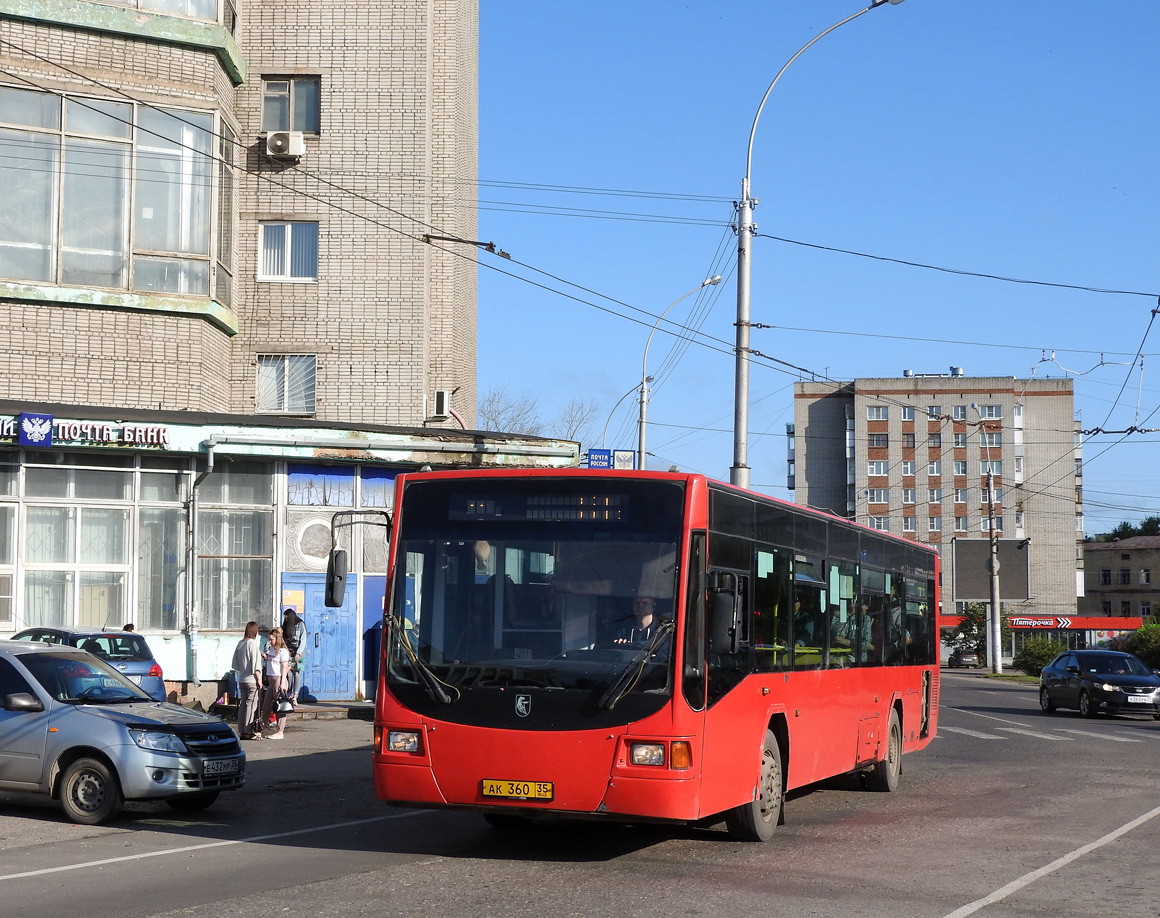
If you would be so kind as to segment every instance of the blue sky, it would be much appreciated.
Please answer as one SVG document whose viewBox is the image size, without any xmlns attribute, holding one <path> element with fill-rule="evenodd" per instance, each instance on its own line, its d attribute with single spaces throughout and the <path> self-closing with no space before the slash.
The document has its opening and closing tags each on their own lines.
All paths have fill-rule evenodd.
<svg viewBox="0 0 1160 918">
<path fill-rule="evenodd" d="M 752 173 L 758 231 L 753 247 L 752 321 L 776 327 L 754 330 L 751 346 L 767 356 L 834 380 L 964 368 L 968 376 L 1074 377 L 1077 413 L 1084 428 L 1160 427 L 1160 320 L 1148 331 L 1156 299 L 1160 172 L 1157 167 L 1160 7 L 1154 0 L 908 0 L 871 11 L 820 40 L 796 61 L 774 89 L 757 128 Z M 727 480 L 732 451 L 736 239 L 731 228 L 753 117 L 769 82 L 789 57 L 818 33 L 867 4 L 856 0 L 541 2 L 502 0 L 480 4 L 480 235 L 514 256 L 510 263 L 482 253 L 479 277 L 479 386 L 535 395 L 549 417 L 575 396 L 601 404 L 593 435 L 597 447 L 613 404 L 639 381 L 648 331 L 666 307 L 715 273 L 726 279 L 674 307 L 649 347 L 648 372 L 657 377 L 648 410 L 650 467 L 699 471 Z M 1159 434 L 1089 437 L 1085 444 L 1085 527 L 1090 534 L 1160 511 Z M 759 360 L 752 364 L 749 460 L 754 488 L 787 498 L 785 429 L 798 372 Z M 993 276 L 1146 294 L 1109 294 L 964 276 L 813 248 L 799 242 Z M 635 448 L 636 403 L 629 395 L 608 422 L 608 446 Z M 663 331 L 678 325 L 696 328 L 687 347 Z"/>
</svg>

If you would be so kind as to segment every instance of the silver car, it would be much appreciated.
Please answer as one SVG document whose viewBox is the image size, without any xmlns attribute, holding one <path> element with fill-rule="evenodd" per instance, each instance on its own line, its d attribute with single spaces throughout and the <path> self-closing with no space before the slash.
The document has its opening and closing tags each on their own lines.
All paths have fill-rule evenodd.
<svg viewBox="0 0 1160 918">
<path fill-rule="evenodd" d="M 245 783 L 245 755 L 232 728 L 219 718 L 153 699 L 106 662 L 77 648 L 31 642 L 0 641 L 0 790 L 47 794 L 60 801 L 69 819 L 81 824 L 98 824 L 115 818 L 126 800 L 162 799 L 178 811 L 196 811 L 212 805 L 221 791 L 239 788 Z"/>
</svg>

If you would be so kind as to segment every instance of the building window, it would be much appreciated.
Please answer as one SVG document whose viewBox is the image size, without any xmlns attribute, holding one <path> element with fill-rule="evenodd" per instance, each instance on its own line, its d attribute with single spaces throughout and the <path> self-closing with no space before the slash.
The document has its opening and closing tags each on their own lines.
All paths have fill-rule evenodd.
<svg viewBox="0 0 1160 918">
<path fill-rule="evenodd" d="M 884 421 L 888 419 L 888 410 L 887 406 L 875 405 L 867 406 L 867 420 L 872 421 Z"/>
<path fill-rule="evenodd" d="M 941 406 L 936 405 L 932 405 L 927 408 L 928 419 L 933 420 L 937 420 L 941 418 L 942 414 Z"/>
<path fill-rule="evenodd" d="M 354 506 L 355 470 L 351 467 L 330 467 L 305 464 L 289 464 L 287 468 L 287 503 L 293 506 L 315 506 L 350 507 Z"/>
<path fill-rule="evenodd" d="M 941 448 L 942 444 L 942 437 L 940 433 L 936 433 L 928 435 L 928 447 L 933 448 Z"/>
<path fill-rule="evenodd" d="M 967 409 L 965 405 L 952 406 L 952 418 L 956 421 L 962 421 L 966 420 L 967 414 Z"/>
<path fill-rule="evenodd" d="M 967 516 L 955 516 L 954 528 L 956 532 L 965 532 L 969 531 L 969 521 Z"/>
<path fill-rule="evenodd" d="M 1120 603 L 1120 615 L 1126 617 L 1131 616 L 1131 602 L 1123 599 Z"/>
<path fill-rule="evenodd" d="M 916 504 L 916 489 L 912 488 L 904 488 L 902 492 L 902 500 L 903 504 Z"/>
<path fill-rule="evenodd" d="M 916 517 L 912 516 L 903 516 L 903 532 L 917 532 Z"/>
<path fill-rule="evenodd" d="M 911 477 L 915 475 L 915 461 L 911 460 L 904 460 L 901 464 L 901 473 L 903 477 L 911 476 Z"/>
<path fill-rule="evenodd" d="M 141 103 L 84 98 L 0 86 L 0 121 L 12 127 L 0 126 L 0 186 L 7 190 L 6 211 L 20 217 L 0 223 L 0 276 L 19 280 L 206 297 L 210 294 L 211 219 L 214 200 L 214 116 L 206 112 L 157 108 Z"/>
<path fill-rule="evenodd" d="M 902 433 L 902 447 L 905 449 L 914 449 L 916 446 L 916 437 L 914 433 Z"/>
<path fill-rule="evenodd" d="M 1141 569 L 1138 573 L 1138 582 L 1142 585 L 1146 585 L 1151 583 L 1150 573 L 1150 569 Z"/>
<path fill-rule="evenodd" d="M 319 224 L 315 222 L 289 223 L 260 223 L 260 259 L 258 281 L 314 282 L 317 278 Z"/>
<path fill-rule="evenodd" d="M 1111 616 L 1112 612 L 1112 606 L 1111 601 L 1103 600 L 1101 603 L 1101 614 L 1107 616 Z"/>
<path fill-rule="evenodd" d="M 984 487 L 981 491 L 981 500 L 982 504 L 987 505 L 991 503 L 991 491 Z M 1003 497 L 1003 488 L 994 488 L 994 500 L 995 504 L 1001 504 Z"/>
<path fill-rule="evenodd" d="M 259 355 L 257 370 L 257 409 L 262 412 L 301 414 L 313 413 L 315 409 L 315 393 L 316 359 L 313 355 Z"/>
<path fill-rule="evenodd" d="M 868 463 L 867 476 L 884 476 L 888 474 L 889 470 L 889 463 L 885 460 L 875 460 Z"/>
<path fill-rule="evenodd" d="M 1111 569 L 1100 569 L 1099 574 L 1099 585 L 1111 585 Z"/>
<path fill-rule="evenodd" d="M 957 460 L 953 462 L 953 473 L 957 476 L 964 476 L 968 474 L 967 461 L 963 460 Z"/>
<path fill-rule="evenodd" d="M 883 488 L 867 489 L 867 499 L 869 503 L 889 503 L 889 489 Z"/>
<path fill-rule="evenodd" d="M 954 433 L 954 447 L 959 448 L 965 448 L 967 445 L 967 433 Z"/>
<path fill-rule="evenodd" d="M 1146 617 L 1151 616 L 1151 601 L 1147 600 L 1142 600 L 1140 603 L 1140 613 L 1142 617 Z"/>
<path fill-rule="evenodd" d="M 1002 476 L 1002 460 L 985 460 L 980 463 L 980 475 L 985 476 L 990 473 L 995 476 Z"/>
<path fill-rule="evenodd" d="M 941 488 L 932 488 L 928 490 L 928 503 L 941 503 L 943 496 L 943 492 Z"/>
<path fill-rule="evenodd" d="M 984 432 L 981 436 L 981 444 L 982 448 L 997 448 L 1002 446 L 1002 434 L 999 432 Z"/>
<path fill-rule="evenodd" d="M 980 413 L 982 418 L 987 419 L 1000 419 L 1003 417 L 1001 405 L 985 405 L 980 407 Z"/>
<path fill-rule="evenodd" d="M 883 516 L 873 516 L 869 517 L 869 526 L 876 530 L 885 532 L 889 531 L 889 517 Z"/>
<path fill-rule="evenodd" d="M 1130 569 L 1120 569 L 1118 573 L 1118 581 L 1119 585 L 1130 585 L 1131 582 Z"/>
<path fill-rule="evenodd" d="M 994 516 L 995 526 L 995 530 L 998 532 L 1002 532 L 1003 528 L 1003 516 L 999 514 Z M 981 518 L 981 530 L 985 532 L 990 532 L 990 520 L 986 517 Z"/>
<path fill-rule="evenodd" d="M 914 407 L 901 407 L 901 419 L 904 421 L 913 421 L 915 416 L 914 413 Z"/>
<path fill-rule="evenodd" d="M 873 433 L 868 435 L 868 446 L 871 448 L 888 448 L 888 435 L 881 433 Z"/>
<path fill-rule="evenodd" d="M 267 132 L 292 130 L 318 134 L 320 130 L 320 78 L 316 77 L 268 78 L 263 79 L 263 104 L 262 129 Z"/>
<path fill-rule="evenodd" d="M 927 472 L 928 476 L 941 476 L 941 461 L 929 461 Z"/>
<path fill-rule="evenodd" d="M 954 489 L 954 499 L 955 503 L 966 503 L 968 499 L 968 493 L 967 489 Z"/>
<path fill-rule="evenodd" d="M 928 518 L 928 531 L 932 532 L 941 531 L 942 527 L 942 520 L 941 516 L 932 516 Z"/>
</svg>

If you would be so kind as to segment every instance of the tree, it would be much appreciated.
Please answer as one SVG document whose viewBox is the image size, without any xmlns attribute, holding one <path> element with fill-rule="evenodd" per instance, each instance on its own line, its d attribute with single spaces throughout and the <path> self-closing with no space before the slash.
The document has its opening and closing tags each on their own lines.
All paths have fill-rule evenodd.
<svg viewBox="0 0 1160 918">
<path fill-rule="evenodd" d="M 987 605 L 980 602 L 966 603 L 962 620 L 952 631 L 949 637 L 944 638 L 944 643 L 953 649 L 959 649 L 976 653 L 982 666 L 988 663 L 986 651 L 987 637 Z M 1010 638 L 1009 616 L 1000 606 L 1000 640 L 1005 646 Z"/>
<path fill-rule="evenodd" d="M 1153 536 L 1160 535 L 1160 515 L 1153 515 L 1143 519 L 1138 525 L 1134 525 L 1128 521 L 1123 521 L 1110 532 L 1096 535 L 1093 541 L 1100 542 L 1107 542 L 1131 538 L 1137 536 Z"/>
<path fill-rule="evenodd" d="M 1133 654 L 1151 668 L 1160 668 L 1160 624 L 1156 623 L 1144 624 L 1139 630 L 1130 634 L 1117 637 L 1108 643 L 1109 648 L 1128 652 Z"/>
<path fill-rule="evenodd" d="M 1025 642 L 1021 650 L 1015 654 L 1012 663 L 1015 668 L 1029 675 L 1038 677 L 1042 669 L 1046 666 L 1059 654 L 1067 650 L 1065 643 L 1042 636 L 1032 638 Z"/>
<path fill-rule="evenodd" d="M 509 396 L 506 385 L 488 389 L 481 397 L 477 406 L 477 416 L 480 429 L 489 431 L 536 436 L 542 436 L 544 426 L 540 416 L 540 407 L 537 399 L 526 393 L 516 396 Z"/>
<path fill-rule="evenodd" d="M 550 428 L 554 435 L 566 440 L 587 441 L 591 432 L 591 426 L 598 414 L 600 405 L 593 401 L 587 401 L 578 397 L 573 397 L 563 408 Z"/>
</svg>

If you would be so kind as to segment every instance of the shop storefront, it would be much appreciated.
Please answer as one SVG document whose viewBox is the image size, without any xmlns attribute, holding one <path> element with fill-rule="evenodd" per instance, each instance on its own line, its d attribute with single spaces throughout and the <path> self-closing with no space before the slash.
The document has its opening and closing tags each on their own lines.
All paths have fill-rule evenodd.
<svg viewBox="0 0 1160 918">
<path fill-rule="evenodd" d="M 385 586 L 386 528 L 396 474 L 422 467 L 575 466 L 579 458 L 576 443 L 462 431 L 339 426 L 296 419 L 278 427 L 261 418 L 134 412 L 115 418 L 105 409 L 53 411 L 50 406 L 14 406 L 0 416 L 0 637 L 31 626 L 118 628 L 129 622 L 147 638 L 177 699 L 212 698 L 246 622 L 254 620 L 268 630 L 287 606 L 300 611 L 308 627 L 305 690 L 319 700 L 363 697 L 373 658 L 366 645 L 376 640 Z M 350 551 L 353 577 L 344 609 L 326 609 L 321 598 L 334 514 L 338 543 Z"/>
</svg>

